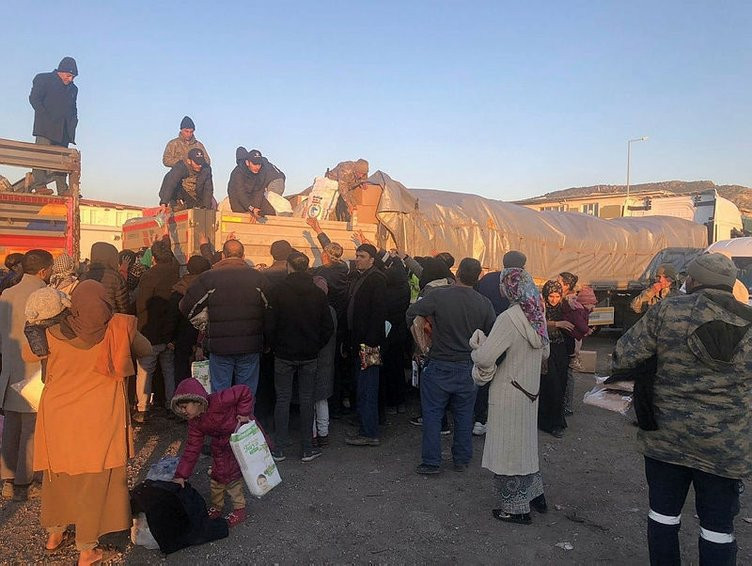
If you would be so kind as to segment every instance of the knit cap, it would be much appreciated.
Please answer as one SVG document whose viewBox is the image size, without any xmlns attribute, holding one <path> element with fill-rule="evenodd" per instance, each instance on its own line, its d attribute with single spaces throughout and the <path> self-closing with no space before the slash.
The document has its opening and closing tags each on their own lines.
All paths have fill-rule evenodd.
<svg viewBox="0 0 752 566">
<path fill-rule="evenodd" d="M 76 62 L 73 57 L 64 57 L 57 66 L 56 71 L 59 72 L 65 72 L 70 73 L 75 76 L 79 75 Z"/>
<path fill-rule="evenodd" d="M 184 116 L 180 124 L 180 129 L 191 129 L 195 130 L 195 125 L 193 121 L 190 117 L 186 116 Z"/>
<path fill-rule="evenodd" d="M 27 322 L 31 324 L 36 324 L 40 322 L 54 317 L 61 313 L 64 309 L 71 307 L 71 302 L 69 297 L 64 293 L 51 287 L 44 287 L 33 292 L 28 299 L 25 308 L 25 317 Z"/>
<path fill-rule="evenodd" d="M 729 288 L 733 288 L 737 275 L 737 269 L 731 259 L 719 253 L 710 253 L 700 255 L 691 262 L 688 267 L 688 274 L 694 281 L 700 285 L 709 286 L 724 286 Z"/>
</svg>

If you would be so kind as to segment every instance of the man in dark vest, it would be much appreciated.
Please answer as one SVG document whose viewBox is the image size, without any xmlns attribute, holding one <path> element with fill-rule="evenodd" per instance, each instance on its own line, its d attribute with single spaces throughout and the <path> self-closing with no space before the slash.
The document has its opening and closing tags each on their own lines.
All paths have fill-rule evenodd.
<svg viewBox="0 0 752 566">
<path fill-rule="evenodd" d="M 37 74 L 34 79 L 29 99 L 35 113 L 33 132 L 36 144 L 66 147 L 71 143 L 75 143 L 75 132 L 78 122 L 76 101 L 78 89 L 73 82 L 78 73 L 76 62 L 72 57 L 64 57 L 53 72 Z M 39 194 L 53 194 L 45 185 L 55 180 L 58 194 L 65 197 L 69 191 L 65 173 L 34 169 L 32 173 L 32 185 L 28 188 Z"/>
</svg>

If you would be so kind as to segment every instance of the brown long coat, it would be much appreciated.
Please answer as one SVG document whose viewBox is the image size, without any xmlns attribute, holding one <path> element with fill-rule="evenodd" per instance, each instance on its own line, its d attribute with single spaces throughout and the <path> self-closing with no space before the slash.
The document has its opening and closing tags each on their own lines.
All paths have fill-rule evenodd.
<svg viewBox="0 0 752 566">
<path fill-rule="evenodd" d="M 36 423 L 34 453 L 34 469 L 73 475 L 98 472 L 124 466 L 132 449 L 125 380 L 111 377 L 95 371 L 95 367 L 101 367 L 103 349 L 109 344 L 128 343 L 128 334 L 121 323 L 128 322 L 135 327 L 135 318 L 128 315 L 115 315 L 108 325 L 114 325 L 117 335 L 88 348 L 80 339 L 66 340 L 56 326 L 47 331 L 50 353 L 47 361 L 45 382 Z M 141 334 L 135 333 L 129 349 L 138 357 L 151 353 L 151 345 Z"/>
</svg>

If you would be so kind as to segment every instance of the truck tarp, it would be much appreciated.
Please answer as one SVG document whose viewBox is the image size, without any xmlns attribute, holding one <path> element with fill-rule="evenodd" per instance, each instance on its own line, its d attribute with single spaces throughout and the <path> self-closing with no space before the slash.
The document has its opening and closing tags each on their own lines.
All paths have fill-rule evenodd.
<svg viewBox="0 0 752 566">
<path fill-rule="evenodd" d="M 581 283 L 596 287 L 627 288 L 639 280 L 649 262 L 661 250 L 668 247 L 703 247 L 707 245 L 707 229 L 703 226 L 684 219 L 661 216 L 604 220 L 583 213 L 537 211 L 518 205 L 466 194 L 426 189 L 409 189 L 379 170 L 366 181 L 383 189 L 377 212 L 380 223 L 388 230 L 398 249 L 407 250 L 413 256 L 430 255 L 447 250 L 458 259 L 472 257 L 479 259 L 486 269 L 500 269 L 503 253 L 513 249 L 521 251 L 527 256 L 527 268 L 539 284 L 565 270 L 577 274 Z"/>
</svg>

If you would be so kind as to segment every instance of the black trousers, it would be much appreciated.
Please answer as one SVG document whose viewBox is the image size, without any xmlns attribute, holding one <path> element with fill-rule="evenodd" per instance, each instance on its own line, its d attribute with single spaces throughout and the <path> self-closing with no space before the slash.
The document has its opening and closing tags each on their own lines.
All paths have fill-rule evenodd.
<svg viewBox="0 0 752 566">
<path fill-rule="evenodd" d="M 650 510 L 648 524 L 648 540 L 651 566 L 672 566 L 681 564 L 678 533 L 681 525 L 681 513 L 690 485 L 694 485 L 697 514 L 700 520 L 699 551 L 699 562 L 701 566 L 723 566 L 736 564 L 737 547 L 734 535 L 733 520 L 739 511 L 739 495 L 743 489 L 743 483 L 739 480 L 722 477 L 691 468 L 668 463 L 645 457 L 645 470 L 649 491 Z"/>
</svg>

